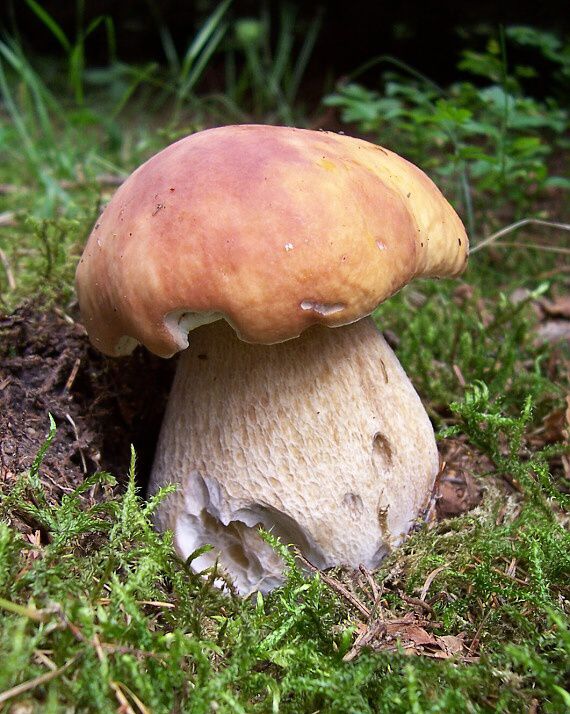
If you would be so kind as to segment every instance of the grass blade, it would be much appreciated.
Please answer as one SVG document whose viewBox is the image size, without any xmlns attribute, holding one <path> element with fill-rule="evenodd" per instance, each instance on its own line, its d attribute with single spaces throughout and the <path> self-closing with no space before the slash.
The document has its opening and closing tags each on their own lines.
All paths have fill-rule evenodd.
<svg viewBox="0 0 570 714">
<path fill-rule="evenodd" d="M 538 225 L 555 228 L 562 230 L 570 231 L 570 224 L 541 220 L 543 219 L 530 218 L 526 218 L 509 225 L 494 233 L 474 246 L 470 251 L 471 254 L 475 253 L 494 242 L 501 237 L 527 225 Z"/>
<path fill-rule="evenodd" d="M 211 43 L 213 39 L 216 35 L 223 18 L 232 0 L 223 0 L 206 21 L 188 48 L 183 60 L 181 69 L 182 81 L 188 74 L 191 68 L 198 56 L 206 46 Z"/>
<path fill-rule="evenodd" d="M 295 23 L 296 13 L 296 9 L 289 5 L 283 5 L 281 13 L 279 35 L 275 57 L 270 75 L 270 82 L 274 87 L 278 87 L 281 83 L 291 56 L 294 37 L 293 31 Z"/>
<path fill-rule="evenodd" d="M 71 49 L 71 44 L 61 27 L 47 11 L 35 0 L 26 0 L 26 3 L 38 18 L 50 31 L 60 44 L 65 51 L 69 53 Z"/>
<path fill-rule="evenodd" d="M 310 26 L 296 61 L 292 77 L 287 88 L 287 99 L 290 105 L 295 101 L 299 88 L 320 31 L 324 12 L 322 9 L 319 9 Z"/>
<path fill-rule="evenodd" d="M 209 61 L 219 44 L 227 29 L 227 25 L 224 24 L 216 29 L 215 33 L 211 36 L 209 41 L 196 63 L 193 67 L 185 83 L 181 86 L 180 91 L 181 97 L 186 97 L 188 93 L 195 87 Z"/>
</svg>

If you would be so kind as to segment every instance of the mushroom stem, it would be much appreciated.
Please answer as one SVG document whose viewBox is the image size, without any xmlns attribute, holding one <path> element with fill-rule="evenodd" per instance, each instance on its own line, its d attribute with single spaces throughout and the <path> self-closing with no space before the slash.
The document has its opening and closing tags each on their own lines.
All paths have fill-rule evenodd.
<svg viewBox="0 0 570 714">
<path fill-rule="evenodd" d="M 319 569 L 339 565 L 376 567 L 384 556 L 400 543 L 427 504 L 438 469 L 438 454 L 432 427 L 418 396 L 397 359 L 370 318 L 339 328 L 313 327 L 294 340 L 271 346 L 242 343 L 223 320 L 193 330 L 189 349 L 181 354 L 159 442 L 150 485 L 151 493 L 172 482 L 179 488 L 162 502 L 156 517 L 160 529 L 173 529 L 175 546 L 184 559 L 207 542 L 215 547 L 192 563 L 198 570 L 212 565 L 219 555 L 220 564 L 229 572 L 240 592 L 266 591 L 282 582 L 282 562 L 256 532 L 259 525 L 276 533 L 285 543 L 294 543 Z"/>
</svg>

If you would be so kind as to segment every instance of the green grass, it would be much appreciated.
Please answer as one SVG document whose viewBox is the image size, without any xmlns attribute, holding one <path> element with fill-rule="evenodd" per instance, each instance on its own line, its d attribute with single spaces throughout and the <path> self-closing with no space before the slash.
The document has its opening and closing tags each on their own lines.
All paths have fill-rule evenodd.
<svg viewBox="0 0 570 714">
<path fill-rule="evenodd" d="M 500 248 L 500 239 L 494 249 L 476 252 L 462 281 L 420 282 L 409 287 L 377 311 L 376 319 L 399 338 L 398 355 L 440 431 L 441 442 L 456 439 L 486 464 L 477 477 L 486 492 L 480 507 L 458 518 L 419 528 L 373 575 L 377 603 L 369 579 L 340 571 L 332 575 L 386 621 L 416 612 L 412 602 L 426 586 L 434 635 L 460 637 L 463 653 L 443 659 L 407 655 L 396 642 L 389 650 L 364 649 L 346 662 L 366 618 L 323 577 L 304 575 L 287 549 L 267 536 L 289 566 L 288 583 L 267 597 L 240 599 L 213 588 L 214 572 L 199 576 L 175 556 L 169 535 L 156 534 L 149 519 L 157 500 L 145 504 L 137 490 L 134 460 L 129 474 L 96 474 L 56 504 L 47 498 L 41 483 L 43 451 L 11 490 L 0 494 L 0 712 L 17 703 L 31 712 L 182 712 L 458 712 L 570 711 L 570 503 L 560 456 L 564 446 L 537 441 L 544 418 L 563 406 L 570 387 L 567 371 L 568 349 L 537 342 L 534 302 L 567 290 L 567 276 L 559 254 L 518 247 Z M 124 67 L 111 52 L 108 67 L 98 72 L 83 65 L 84 45 L 95 32 L 113 33 L 106 18 L 72 38 L 64 37 L 47 16 L 43 21 L 66 51 L 62 85 L 56 96 L 49 81 L 15 41 L 2 40 L 0 136 L 2 143 L 0 214 L 11 214 L 0 230 L 0 300 L 5 313 L 39 293 L 66 309 L 73 300 L 73 273 L 78 254 L 102 202 L 114 189 L 108 176 L 120 178 L 165 144 L 222 116 L 227 123 L 246 116 L 285 122 L 303 114 L 296 98 L 320 18 L 316 18 L 297 49 L 292 10 L 283 10 L 272 47 L 267 18 L 235 18 L 225 2 L 189 42 L 185 55 L 174 55 L 168 30 L 158 24 L 168 62 L 165 67 Z M 467 47 L 462 61 L 495 87 L 494 93 L 470 84 L 437 90 L 420 78 L 388 77 L 374 90 L 340 88 L 333 102 L 361 113 L 345 117 L 369 133 L 385 133 L 404 154 L 425 153 L 424 164 L 451 190 L 480 236 L 524 214 L 562 221 L 564 181 L 553 181 L 544 146 L 565 150 L 562 126 L 569 114 L 563 96 L 541 104 L 524 95 L 524 72 L 508 72 L 500 41 L 478 56 Z M 519 28 L 502 38 L 535 46 L 565 73 L 565 46 L 553 36 Z M 217 57 L 228 72 L 225 101 L 199 94 L 201 71 Z M 160 98 L 160 116 L 140 117 L 151 98 Z M 23 521 L 41 536 L 36 542 L 20 533 Z M 519 287 L 530 291 L 517 305 L 509 297 Z M 531 190 L 519 181 L 521 170 L 534 175 Z M 95 506 L 84 496 L 93 489 L 105 497 Z M 493 103 L 500 94 L 507 117 Z M 541 121 L 527 123 L 537 111 Z"/>
</svg>

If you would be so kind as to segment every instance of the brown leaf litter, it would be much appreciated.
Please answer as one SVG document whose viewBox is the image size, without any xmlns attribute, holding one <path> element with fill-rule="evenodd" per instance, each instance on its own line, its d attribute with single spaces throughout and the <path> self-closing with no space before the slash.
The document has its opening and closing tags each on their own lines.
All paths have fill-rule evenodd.
<svg viewBox="0 0 570 714">
<path fill-rule="evenodd" d="M 432 631 L 442 627 L 442 623 L 433 619 L 433 608 L 426 600 L 430 588 L 435 579 L 447 566 L 440 566 L 428 574 L 419 598 L 409 596 L 396 589 L 391 589 L 391 594 L 397 593 L 405 610 L 401 614 L 384 609 L 384 601 L 386 582 L 381 586 L 375 581 L 372 573 L 362 566 L 356 572 L 341 571 L 342 580 L 329 573 L 322 573 L 297 551 L 297 557 L 303 567 L 313 572 L 319 572 L 320 579 L 357 613 L 356 636 L 350 649 L 343 656 L 344 661 L 351 661 L 357 658 L 364 649 L 379 652 L 402 652 L 407 655 L 441 659 L 453 658 L 463 662 L 477 661 L 478 642 L 473 638 L 469 643 L 465 633 L 439 635 Z M 367 593 L 366 602 L 363 593 Z"/>
<path fill-rule="evenodd" d="M 407 613 L 403 618 L 385 621 L 375 620 L 371 626 L 360 622 L 357 629 L 358 634 L 350 651 L 343 657 L 344 661 L 352 661 L 364 647 L 368 647 L 375 651 L 402 652 L 407 655 L 415 655 L 438 659 L 447 659 L 455 656 L 462 661 L 477 661 L 478 657 L 469 656 L 464 633 L 457 635 L 436 635 L 427 630 L 441 627 L 441 623 L 418 619 L 414 613 Z"/>
<path fill-rule="evenodd" d="M 537 323 L 535 329 L 537 342 L 557 343 L 566 345 L 570 344 L 570 296 L 566 294 L 555 294 L 552 299 L 541 297 L 531 300 L 531 306 L 537 319 Z M 525 288 L 518 288 L 509 296 L 514 305 L 529 298 L 532 292 Z"/>
<path fill-rule="evenodd" d="M 463 438 L 446 439 L 440 446 L 440 452 L 442 460 L 442 467 L 438 475 L 434 491 L 435 507 L 435 512 L 437 520 L 458 516 L 476 507 L 481 501 L 483 497 L 483 490 L 480 483 L 474 476 L 492 468 L 492 463 L 488 458 L 472 449 Z"/>
</svg>

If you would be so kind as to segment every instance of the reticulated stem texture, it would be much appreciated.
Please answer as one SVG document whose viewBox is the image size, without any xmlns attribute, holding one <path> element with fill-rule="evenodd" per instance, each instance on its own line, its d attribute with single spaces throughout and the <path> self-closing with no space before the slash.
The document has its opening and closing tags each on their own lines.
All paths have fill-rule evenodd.
<svg viewBox="0 0 570 714">
<path fill-rule="evenodd" d="M 160 528 L 174 530 L 175 547 L 184 559 L 207 542 L 215 548 L 192 562 L 196 569 L 206 568 L 217 560 L 230 574 L 240 592 L 267 591 L 282 582 L 282 561 L 260 537 L 258 526 L 271 530 L 285 542 L 295 544 L 311 562 L 321 569 L 337 565 L 376 567 L 385 555 L 399 544 L 427 504 L 438 469 L 438 456 L 432 426 L 418 396 L 397 359 L 370 318 L 337 329 L 315 326 L 296 339 L 272 346 L 246 344 L 240 340 L 223 320 L 192 331 L 189 348 L 181 355 L 161 433 L 151 480 L 151 493 L 170 482 L 179 486 L 161 505 L 156 520 Z"/>
</svg>

